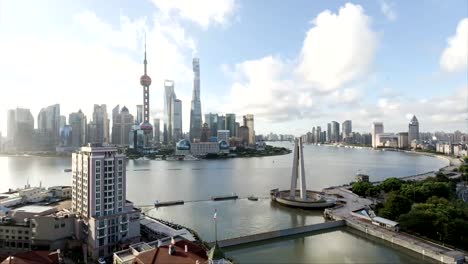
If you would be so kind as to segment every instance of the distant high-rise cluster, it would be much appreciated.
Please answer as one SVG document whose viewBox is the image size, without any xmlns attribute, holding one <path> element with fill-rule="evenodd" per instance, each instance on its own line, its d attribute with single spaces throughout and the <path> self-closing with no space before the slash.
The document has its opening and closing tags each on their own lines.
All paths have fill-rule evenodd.
<svg viewBox="0 0 468 264">
<path fill-rule="evenodd" d="M 396 134 L 392 133 L 385 133 L 384 131 L 383 122 L 374 122 L 372 126 L 372 147 L 376 148 L 381 147 L 401 148 L 402 149 L 410 148 L 415 149 L 420 148 L 422 145 L 424 148 L 424 144 L 421 145 L 419 129 L 419 123 L 416 117 L 417 116 L 413 116 L 409 124 L 408 132 L 401 132 Z M 432 145 L 428 143 L 433 139 L 427 138 L 427 142 L 426 146 Z"/>
</svg>

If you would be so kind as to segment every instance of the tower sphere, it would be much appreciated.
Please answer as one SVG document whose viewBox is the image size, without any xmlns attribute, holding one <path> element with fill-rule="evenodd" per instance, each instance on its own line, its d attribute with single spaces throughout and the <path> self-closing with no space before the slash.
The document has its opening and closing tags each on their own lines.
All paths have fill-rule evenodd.
<svg viewBox="0 0 468 264">
<path fill-rule="evenodd" d="M 144 74 L 146 75 L 142 75 L 140 78 L 140 84 L 143 86 L 150 86 L 151 84 L 151 79 L 148 75 Z"/>
</svg>

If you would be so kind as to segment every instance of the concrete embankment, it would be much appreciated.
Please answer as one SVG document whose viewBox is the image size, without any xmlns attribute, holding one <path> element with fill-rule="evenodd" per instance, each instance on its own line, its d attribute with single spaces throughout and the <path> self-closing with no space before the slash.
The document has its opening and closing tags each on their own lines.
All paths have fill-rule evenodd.
<svg viewBox="0 0 468 264">
<path fill-rule="evenodd" d="M 256 242 L 278 238 L 311 232 L 318 231 L 340 227 L 345 225 L 345 221 L 341 220 L 337 220 L 339 221 L 334 221 L 303 226 L 274 231 L 245 236 L 241 237 L 222 240 L 218 241 L 218 244 L 220 248 L 234 246 Z"/>
<path fill-rule="evenodd" d="M 442 263 L 463 263 L 464 259 L 463 253 L 444 247 L 440 245 L 414 238 L 404 234 L 400 233 L 390 232 L 382 228 L 377 228 L 370 225 L 361 224 L 358 220 L 346 219 L 346 226 L 350 227 L 357 230 L 361 231 L 367 234 L 387 241 L 402 247 L 416 252 L 433 259 Z"/>
</svg>

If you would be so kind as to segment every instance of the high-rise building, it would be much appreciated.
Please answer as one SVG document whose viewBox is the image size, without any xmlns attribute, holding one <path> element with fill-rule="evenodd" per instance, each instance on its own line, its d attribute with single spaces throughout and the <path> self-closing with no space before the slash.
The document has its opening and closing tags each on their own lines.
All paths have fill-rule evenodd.
<svg viewBox="0 0 468 264">
<path fill-rule="evenodd" d="M 409 124 L 408 137 L 408 141 L 410 145 L 412 144 L 413 140 L 419 141 L 419 124 L 418 120 L 414 114 Z"/>
<path fill-rule="evenodd" d="M 190 120 L 190 141 L 193 141 L 194 137 L 200 139 L 201 135 L 202 119 L 201 105 L 200 96 L 200 66 L 198 58 L 193 58 L 193 62 L 194 84 L 193 89 L 191 105 Z"/>
<path fill-rule="evenodd" d="M 352 122 L 351 120 L 347 120 L 343 122 L 342 127 L 342 138 L 344 142 L 347 138 L 349 138 L 352 132 Z"/>
<path fill-rule="evenodd" d="M 249 141 L 250 139 L 250 131 L 249 127 L 245 126 L 240 126 L 239 129 L 238 134 L 242 144 L 245 146 L 246 145 L 250 145 Z"/>
<path fill-rule="evenodd" d="M 160 119 L 156 118 L 154 120 L 153 128 L 154 132 L 154 136 L 153 140 L 155 143 L 159 143 L 160 141 Z"/>
<path fill-rule="evenodd" d="M 153 135 L 153 128 L 150 122 L 150 106 L 149 91 L 149 87 L 151 84 L 151 80 L 150 76 L 147 75 L 147 70 L 146 47 L 146 37 L 145 40 L 144 63 L 144 73 L 140 78 L 140 84 L 142 85 L 143 89 L 143 120 L 141 124 L 140 122 L 140 129 L 143 130 L 145 137 L 145 143 L 144 141 L 145 146 L 149 146 L 150 143 Z"/>
<path fill-rule="evenodd" d="M 86 117 L 80 109 L 78 112 L 69 114 L 69 125 L 71 126 L 72 130 L 72 139 L 71 146 L 76 147 L 80 147 L 86 144 L 87 125 L 87 121 Z"/>
<path fill-rule="evenodd" d="M 137 111 L 136 124 L 140 125 L 143 121 L 143 105 L 137 105 L 136 108 L 137 106 Z"/>
<path fill-rule="evenodd" d="M 47 139 L 49 143 L 47 144 L 49 148 L 52 148 L 59 143 L 60 139 L 60 104 L 55 104 L 41 109 L 38 118 L 38 130 L 43 134 L 45 139 Z"/>
<path fill-rule="evenodd" d="M 208 142 L 211 135 L 211 131 L 208 124 L 206 123 L 204 123 L 202 129 L 201 135 L 200 142 Z"/>
<path fill-rule="evenodd" d="M 240 137 L 239 134 L 240 123 L 239 122 L 235 122 L 235 133 L 236 137 Z"/>
<path fill-rule="evenodd" d="M 371 129 L 372 135 L 372 147 L 375 148 L 376 148 L 378 143 L 378 138 L 376 137 L 380 134 L 384 133 L 384 127 L 382 122 L 374 122 L 372 126 L 372 131 Z"/>
<path fill-rule="evenodd" d="M 316 143 L 315 135 L 316 135 L 315 127 L 313 127 L 312 130 L 313 131 L 309 134 L 306 142 L 309 143 Z"/>
<path fill-rule="evenodd" d="M 62 115 L 60 117 L 60 129 L 64 127 L 66 124 L 67 126 L 66 117 L 67 116 Z"/>
<path fill-rule="evenodd" d="M 227 113 L 225 119 L 226 117 L 226 126 L 225 128 L 230 131 L 230 136 L 233 137 L 237 136 L 236 133 L 236 115 L 232 113 Z"/>
<path fill-rule="evenodd" d="M 173 131 L 172 138 L 174 142 L 176 142 L 181 139 L 182 139 L 183 135 L 182 130 L 182 101 L 178 99 L 174 99 L 172 106 L 173 107 L 172 112 L 173 116 L 172 117 L 172 127 Z"/>
<path fill-rule="evenodd" d="M 169 80 L 165 80 L 164 83 L 165 90 L 164 99 L 164 119 L 163 117 L 164 126 L 163 124 L 164 129 L 163 133 L 164 139 L 164 143 L 166 144 L 173 141 L 172 138 L 173 134 L 173 130 L 172 126 L 173 122 L 173 113 L 172 111 L 174 107 L 173 108 L 174 101 L 176 97 L 174 90 L 174 81 Z"/>
<path fill-rule="evenodd" d="M 15 108 L 17 109 L 8 110 L 8 128 L 7 128 L 9 140 L 12 142 L 12 146 L 14 150 L 19 151 L 31 150 L 32 148 L 34 128 L 34 118 L 31 113 L 29 109 L 19 108 Z"/>
<path fill-rule="evenodd" d="M 252 114 L 246 114 L 248 115 L 244 115 L 243 118 L 244 126 L 248 127 L 249 129 L 249 133 L 248 144 L 250 145 L 254 145 L 255 143 L 255 139 L 254 120 L 254 115 Z"/>
<path fill-rule="evenodd" d="M 331 138 L 332 142 L 339 142 L 340 140 L 340 127 L 338 122 L 334 121 L 332 121 L 331 124 Z"/>
<path fill-rule="evenodd" d="M 85 231 L 85 242 L 87 250 L 89 256 L 95 260 L 101 257 L 109 256 L 118 249 L 119 245 L 139 242 L 140 238 L 139 210 L 135 209 L 130 201 L 126 201 L 126 168 L 125 155 L 118 153 L 117 147 L 103 147 L 102 144 L 89 144 L 72 155 L 72 211 L 81 217 Z"/>
<path fill-rule="evenodd" d="M 130 142 L 130 138 L 129 135 L 132 128 L 134 124 L 134 117 L 130 114 L 128 109 L 124 106 L 120 111 L 115 114 L 113 110 L 112 140 L 112 144 L 120 145 L 124 146 L 128 146 Z M 117 106 L 117 112 L 119 107 Z"/>
<path fill-rule="evenodd" d="M 321 136 L 321 127 L 319 126 L 317 126 L 316 131 L 315 137 L 316 139 L 316 143 L 322 143 Z"/>
<path fill-rule="evenodd" d="M 401 132 L 397 134 L 398 138 L 398 147 L 401 148 L 408 148 L 409 146 L 409 133 L 407 132 Z"/>
<path fill-rule="evenodd" d="M 331 123 L 328 123 L 327 126 L 326 141 L 330 143 L 332 141 L 331 134 Z"/>
<path fill-rule="evenodd" d="M 109 120 L 107 112 L 107 108 L 105 104 L 100 105 L 96 104 L 94 106 L 93 117 L 92 121 L 88 124 L 88 137 L 87 142 L 94 143 L 110 143 L 109 136 Z"/>
<path fill-rule="evenodd" d="M 224 115 L 220 115 L 219 117 L 218 115 L 217 130 L 225 130 L 226 128 L 226 117 Z"/>
<path fill-rule="evenodd" d="M 217 135 L 218 125 L 218 114 L 208 113 L 210 114 L 205 114 L 205 123 L 207 123 L 211 131 L 211 136 L 215 136 Z"/>
</svg>

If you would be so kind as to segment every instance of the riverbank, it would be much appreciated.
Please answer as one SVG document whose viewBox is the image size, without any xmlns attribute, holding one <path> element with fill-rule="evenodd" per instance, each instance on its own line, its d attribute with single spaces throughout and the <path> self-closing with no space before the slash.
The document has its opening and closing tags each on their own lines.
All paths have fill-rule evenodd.
<svg viewBox="0 0 468 264">
<path fill-rule="evenodd" d="M 375 225 L 368 220 L 362 219 L 352 215 L 352 212 L 372 205 L 372 201 L 366 198 L 361 197 L 344 188 L 338 187 L 333 188 L 328 188 L 323 190 L 326 194 L 338 196 L 344 203 L 343 205 L 324 210 L 324 215 L 328 218 L 334 220 L 344 220 L 347 226 L 362 232 L 366 234 L 392 243 L 406 249 L 416 252 L 440 262 L 445 263 L 462 263 L 467 256 L 467 253 L 434 243 L 430 241 L 401 232 L 396 232 L 380 226 Z"/>
</svg>

